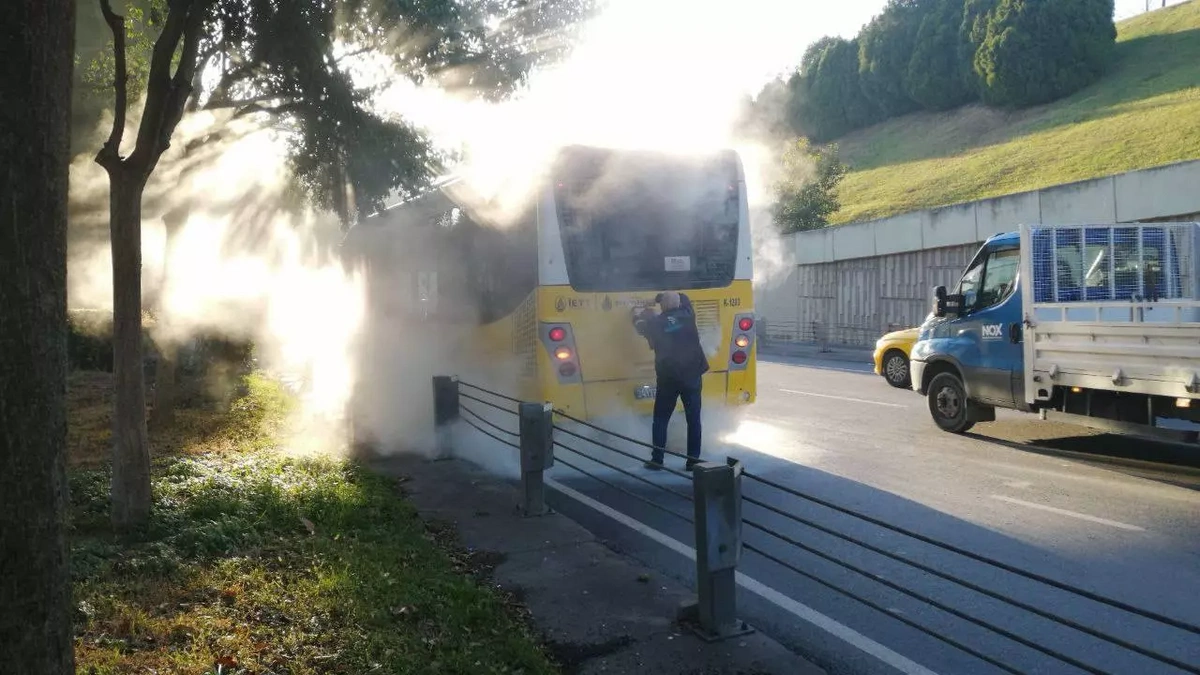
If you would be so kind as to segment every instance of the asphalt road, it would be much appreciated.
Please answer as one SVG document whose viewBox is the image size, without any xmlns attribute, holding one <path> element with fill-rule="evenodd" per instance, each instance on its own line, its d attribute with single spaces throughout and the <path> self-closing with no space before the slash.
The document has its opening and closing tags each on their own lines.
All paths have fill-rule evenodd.
<svg viewBox="0 0 1200 675">
<path fill-rule="evenodd" d="M 706 437 L 706 458 L 739 457 L 749 472 L 829 504 L 819 504 L 745 478 L 743 494 L 806 521 L 807 525 L 751 503 L 743 505 L 746 550 L 738 569 L 760 590 L 739 589 L 739 614 L 752 624 L 811 657 L 833 673 L 1200 673 L 1200 636 L 1019 575 L 846 514 L 844 508 L 997 562 L 1179 621 L 1200 625 L 1200 452 L 1111 436 L 1013 413 L 960 437 L 938 431 L 930 421 L 924 399 L 910 391 L 893 389 L 860 364 L 793 360 L 759 363 L 758 400 L 731 433 L 715 430 Z M 555 455 L 608 482 L 607 486 L 560 463 L 550 472 L 553 480 L 660 533 L 658 541 L 563 492 L 555 493 L 554 506 L 670 576 L 693 579 L 693 563 L 661 542 L 661 535 L 693 547 L 691 491 L 687 478 L 644 470 L 634 460 L 560 433 L 556 438 L 577 451 L 662 486 L 657 488 L 560 448 Z M 848 541 L 847 537 L 973 585 L 974 590 Z M 1140 647 L 1185 665 L 1180 669 L 1136 652 Z M 610 439 L 612 446 L 640 456 L 642 448 Z M 1083 630 L 1038 615 L 1038 611 L 1075 624 Z M 1101 632 L 1126 645 L 1098 638 L 1087 631 Z M 1014 607 L 989 593 L 1027 606 Z"/>
</svg>

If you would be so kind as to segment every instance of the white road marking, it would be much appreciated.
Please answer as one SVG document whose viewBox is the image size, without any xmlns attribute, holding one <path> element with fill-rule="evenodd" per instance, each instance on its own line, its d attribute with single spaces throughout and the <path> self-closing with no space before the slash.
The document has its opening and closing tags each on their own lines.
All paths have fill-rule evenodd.
<svg viewBox="0 0 1200 675">
<path fill-rule="evenodd" d="M 1027 489 L 1033 486 L 1033 483 L 1029 481 L 1024 481 L 1017 480 L 1013 481 L 1008 481 L 1004 483 L 1005 486 L 1016 489 Z"/>
<path fill-rule="evenodd" d="M 936 673 L 835 620 L 781 593 L 738 571 L 735 576 L 741 586 L 780 608 L 866 653 L 906 675 L 937 675 Z M 695 552 L 693 548 L 581 493 L 551 478 L 545 478 L 546 485 L 608 517 L 632 529 L 690 560 L 695 560 Z"/>
<path fill-rule="evenodd" d="M 799 395 L 810 396 L 847 401 L 871 404 L 889 407 L 900 408 L 904 408 L 909 407 L 904 405 L 884 402 L 850 397 L 841 396 L 789 389 L 780 389 L 781 392 Z"/>
<path fill-rule="evenodd" d="M 1128 531 L 1145 532 L 1145 528 L 1107 519 L 1036 503 L 999 495 L 991 495 L 991 498 L 1013 504 L 1075 518 Z"/>
</svg>

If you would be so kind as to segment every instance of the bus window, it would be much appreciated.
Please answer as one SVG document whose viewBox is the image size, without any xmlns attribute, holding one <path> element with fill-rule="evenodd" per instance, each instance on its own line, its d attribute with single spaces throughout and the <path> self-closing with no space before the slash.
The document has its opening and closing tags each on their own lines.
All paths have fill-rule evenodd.
<svg viewBox="0 0 1200 675">
<path fill-rule="evenodd" d="M 481 322 L 489 323 L 509 315 L 533 292 L 537 284 L 536 243 L 536 222 L 531 210 L 515 222 L 504 228 L 478 224 L 463 214 L 458 226 L 464 229 L 465 256 L 463 261 L 469 276 L 473 298 Z"/>
<path fill-rule="evenodd" d="M 643 154 L 576 149 L 558 168 L 556 198 L 570 284 L 578 291 L 597 292 L 727 287 L 732 282 L 735 269 L 741 193 L 736 164 L 730 156 L 703 160 L 674 160 Z"/>
</svg>

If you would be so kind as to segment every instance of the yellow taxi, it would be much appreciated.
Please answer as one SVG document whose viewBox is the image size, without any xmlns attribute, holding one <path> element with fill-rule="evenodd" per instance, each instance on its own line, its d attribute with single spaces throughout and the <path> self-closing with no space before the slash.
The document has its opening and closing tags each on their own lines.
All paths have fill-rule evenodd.
<svg viewBox="0 0 1200 675">
<path fill-rule="evenodd" d="M 909 365 L 909 354 L 919 335 L 919 326 L 885 334 L 876 343 L 873 355 L 875 373 L 882 376 L 891 386 L 899 388 L 909 388 L 911 383 Z"/>
</svg>

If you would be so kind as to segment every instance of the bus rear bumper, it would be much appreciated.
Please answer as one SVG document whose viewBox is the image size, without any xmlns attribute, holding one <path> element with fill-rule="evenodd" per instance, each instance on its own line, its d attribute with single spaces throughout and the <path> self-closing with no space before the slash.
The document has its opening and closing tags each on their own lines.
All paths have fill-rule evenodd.
<svg viewBox="0 0 1200 675">
<path fill-rule="evenodd" d="M 585 419 L 594 419 L 629 416 L 648 417 L 652 415 L 657 390 L 654 377 L 643 379 L 629 379 L 595 382 L 584 382 L 583 387 L 583 410 L 568 410 L 568 414 Z M 702 408 L 741 407 L 755 402 L 756 396 L 752 389 L 735 383 L 731 388 L 730 372 L 710 372 L 704 375 L 702 385 Z M 676 409 L 682 411 L 682 403 L 677 403 Z"/>
</svg>

